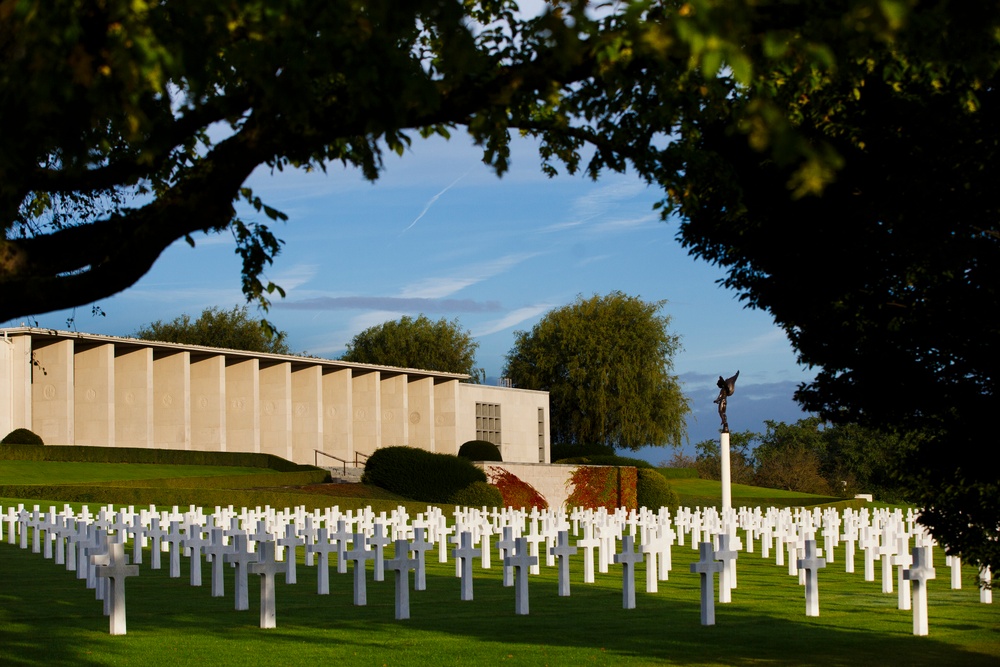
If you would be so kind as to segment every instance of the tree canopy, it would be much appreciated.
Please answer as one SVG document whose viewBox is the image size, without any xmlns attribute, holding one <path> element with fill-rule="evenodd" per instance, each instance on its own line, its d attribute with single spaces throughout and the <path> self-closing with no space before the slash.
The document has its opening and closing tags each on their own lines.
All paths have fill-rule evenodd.
<svg viewBox="0 0 1000 667">
<path fill-rule="evenodd" d="M 357 334 L 347 346 L 347 352 L 341 357 L 345 361 L 468 374 L 471 382 L 482 383 L 485 379 L 483 369 L 476 366 L 476 351 L 479 346 L 468 331 L 462 328 L 457 319 L 449 321 L 444 318 L 434 322 L 422 314 L 415 319 L 408 316 L 371 327 Z"/>
<path fill-rule="evenodd" d="M 679 337 L 668 332 L 669 317 L 658 314 L 665 302 L 647 302 L 617 291 L 605 296 L 579 297 L 575 303 L 550 311 L 529 331 L 515 331 L 515 343 L 507 355 L 504 373 L 516 387 L 548 391 L 550 395 L 550 435 L 554 443 L 585 445 L 598 444 L 633 450 L 648 445 L 680 445 L 685 434 L 685 417 L 689 410 L 687 399 L 683 396 L 676 376 L 672 375 L 673 357 L 680 348 Z"/>
<path fill-rule="evenodd" d="M 222 310 L 217 307 L 206 308 L 194 322 L 187 313 L 167 322 L 159 320 L 140 327 L 132 337 L 146 340 L 179 343 L 248 351 L 282 354 L 289 354 L 289 349 L 285 341 L 287 332 L 276 332 L 249 316 L 247 306 L 235 306 L 230 310 Z"/>
<path fill-rule="evenodd" d="M 830 424 L 816 417 L 808 417 L 791 424 L 766 419 L 764 433 L 748 431 L 731 433 L 730 452 L 731 478 L 733 482 L 803 492 L 851 497 L 858 493 L 871 493 L 878 500 L 886 502 L 904 502 L 913 495 L 900 477 L 897 463 L 912 447 L 914 437 L 865 428 L 855 424 Z M 702 478 L 720 479 L 719 440 L 706 440 L 696 444 L 697 457 L 694 464 Z"/>
<path fill-rule="evenodd" d="M 803 363 L 818 369 L 817 379 L 797 393 L 804 407 L 834 421 L 921 433 L 917 452 L 906 458 L 924 522 L 950 551 L 1000 569 L 1000 481 L 979 453 L 991 437 L 998 363 L 988 352 L 1000 331 L 1000 203 L 992 194 L 1000 146 L 1000 6 L 965 0 L 645 0 L 594 7 L 585 2 L 552 2 L 539 17 L 524 17 L 511 0 L 439 0 L 344 2 L 321 0 L 248 0 L 238 3 L 112 0 L 0 1 L 0 241 L 0 321 L 90 303 L 135 284 L 168 245 L 199 231 L 232 233 L 243 262 L 243 293 L 266 307 L 278 288 L 261 275 L 282 245 L 268 225 L 283 218 L 243 184 L 256 167 L 321 169 L 339 161 L 376 180 L 385 150 L 403 153 L 413 138 L 465 130 L 482 146 L 485 162 L 503 174 L 512 130 L 538 137 L 543 170 L 633 170 L 664 189 L 663 211 L 680 219 L 679 238 L 692 254 L 726 269 L 725 284 L 783 326 Z M 260 216 L 236 217 L 235 202 L 248 202 Z"/>
</svg>

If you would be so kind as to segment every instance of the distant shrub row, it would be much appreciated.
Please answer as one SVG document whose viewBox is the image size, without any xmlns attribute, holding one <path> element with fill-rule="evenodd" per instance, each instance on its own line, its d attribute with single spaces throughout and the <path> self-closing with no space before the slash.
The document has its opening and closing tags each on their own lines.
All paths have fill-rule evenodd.
<svg viewBox="0 0 1000 667">
<path fill-rule="evenodd" d="M 657 469 L 660 474 L 667 479 L 695 479 L 699 478 L 698 468 L 678 468 L 662 467 Z"/>
<path fill-rule="evenodd" d="M 375 485 L 392 492 L 417 501 L 435 503 L 449 503 L 455 493 L 477 482 L 487 482 L 485 473 L 466 459 L 453 455 L 434 453 L 418 448 L 397 446 L 377 449 L 367 460 L 361 482 Z"/>
<path fill-rule="evenodd" d="M 281 472 L 295 472 L 317 469 L 313 466 L 296 464 L 271 454 L 232 452 L 212 452 L 160 449 L 81 446 L 39 446 L 10 444 L 0 447 L 0 460 L 59 461 L 103 463 L 124 463 L 227 466 L 264 468 Z"/>
</svg>

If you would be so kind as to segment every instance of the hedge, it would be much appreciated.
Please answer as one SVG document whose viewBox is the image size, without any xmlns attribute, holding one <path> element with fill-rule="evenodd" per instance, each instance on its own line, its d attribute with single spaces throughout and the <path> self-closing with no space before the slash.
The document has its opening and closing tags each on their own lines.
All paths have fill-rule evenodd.
<svg viewBox="0 0 1000 667">
<path fill-rule="evenodd" d="M 454 493 L 450 499 L 450 503 L 460 506 L 476 508 L 481 507 L 494 508 L 503 506 L 504 500 L 498 488 L 486 482 L 479 482 L 477 481 L 462 489 Z"/>
<path fill-rule="evenodd" d="M 477 481 L 487 482 L 485 473 L 467 460 L 453 455 L 433 453 L 419 448 L 397 446 L 378 449 L 368 458 L 362 478 L 363 483 L 375 485 L 413 500 L 434 503 L 448 503 L 453 494 Z"/>
<path fill-rule="evenodd" d="M 228 466 L 264 468 L 281 472 L 295 472 L 320 470 L 314 466 L 296 464 L 271 454 L 232 452 L 219 452 L 119 447 L 79 446 L 60 446 L 4 445 L 0 450 L 0 460 L 55 461 L 109 463 L 163 464 Z"/>
<path fill-rule="evenodd" d="M 678 468 L 662 467 L 656 469 L 665 479 L 697 479 L 699 476 L 696 468 Z"/>
</svg>

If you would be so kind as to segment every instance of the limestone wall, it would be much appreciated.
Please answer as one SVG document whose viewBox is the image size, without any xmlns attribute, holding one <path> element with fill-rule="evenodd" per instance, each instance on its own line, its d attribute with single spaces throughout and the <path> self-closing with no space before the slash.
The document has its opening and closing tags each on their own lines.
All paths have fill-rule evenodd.
<svg viewBox="0 0 1000 667">
<path fill-rule="evenodd" d="M 355 454 L 370 454 L 380 447 L 402 445 L 455 454 L 462 443 L 476 438 L 475 402 L 496 403 L 502 413 L 502 450 L 505 461 L 548 461 L 548 394 L 466 384 L 460 374 L 393 368 L 283 355 L 263 354 L 22 327 L 0 330 L 0 437 L 18 427 L 30 428 L 48 443 L 270 453 L 296 462 L 338 465 L 334 459 L 317 455 L 317 451 L 355 464 Z"/>
</svg>

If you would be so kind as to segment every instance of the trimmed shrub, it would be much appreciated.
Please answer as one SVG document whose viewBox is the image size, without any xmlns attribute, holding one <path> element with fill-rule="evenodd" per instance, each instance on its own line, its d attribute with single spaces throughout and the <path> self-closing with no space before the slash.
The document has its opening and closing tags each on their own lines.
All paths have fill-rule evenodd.
<svg viewBox="0 0 1000 667">
<path fill-rule="evenodd" d="M 7 445 L 23 445 L 44 446 L 42 438 L 30 430 L 25 428 L 18 428 L 6 435 L 0 442 L 0 444 Z"/>
<path fill-rule="evenodd" d="M 458 456 L 472 461 L 490 461 L 503 462 L 499 448 L 494 444 L 490 442 L 482 440 L 473 440 L 465 443 L 461 446 L 458 452 Z"/>
<path fill-rule="evenodd" d="M 570 464 L 602 465 L 615 466 L 629 466 L 639 468 L 653 468 L 652 464 L 644 460 L 640 459 L 615 455 L 591 455 L 575 457 L 555 461 L 555 463 Z"/>
<path fill-rule="evenodd" d="M 673 509 L 680 505 L 679 496 L 666 479 L 656 469 L 646 468 L 638 468 L 637 473 L 636 488 L 637 506 L 644 507 L 656 512 L 660 507 L 667 507 Z"/>
<path fill-rule="evenodd" d="M 494 508 L 503 506 L 504 502 L 501 493 L 498 488 L 486 482 L 474 482 L 468 486 L 455 492 L 451 497 L 449 502 L 456 505 L 467 507 L 481 507 Z"/>
<path fill-rule="evenodd" d="M 404 497 L 423 502 L 436 503 L 448 503 L 453 494 L 477 481 L 487 482 L 485 473 L 466 459 L 453 455 L 433 453 L 418 448 L 397 446 L 378 449 L 368 458 L 362 478 L 363 483 L 375 485 Z"/>
</svg>

